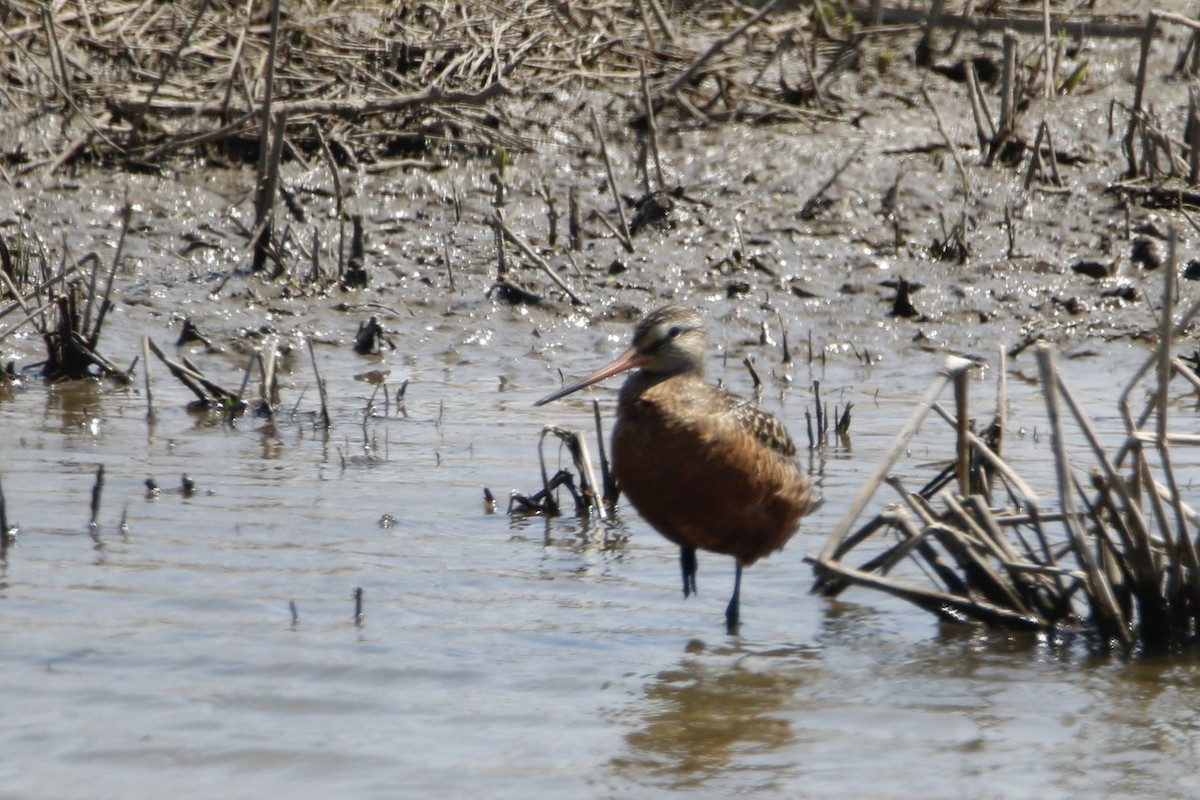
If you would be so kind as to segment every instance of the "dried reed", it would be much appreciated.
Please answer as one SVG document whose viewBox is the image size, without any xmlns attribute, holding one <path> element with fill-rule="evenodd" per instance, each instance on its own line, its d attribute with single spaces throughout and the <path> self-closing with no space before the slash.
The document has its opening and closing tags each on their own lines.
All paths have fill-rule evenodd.
<svg viewBox="0 0 1200 800">
<path fill-rule="evenodd" d="M 1200 300 L 1174 322 L 1172 302 L 1176 261 L 1173 235 L 1164 283 L 1159 342 L 1118 399 L 1127 437 L 1113 455 L 1101 444 L 1089 417 L 1058 372 L 1053 348 L 1043 342 L 1034 347 L 1048 416 L 1058 507 L 1053 511 L 1002 457 L 998 441 L 988 441 L 969 430 L 965 374 L 971 363 L 952 356 L 888 452 L 854 500 L 818 556 L 809 558 L 818 577 L 813 591 L 832 596 L 855 584 L 899 596 L 949 621 L 972 621 L 1009 629 L 1084 633 L 1100 644 L 1158 650 L 1194 641 L 1200 634 L 1200 560 L 1197 556 L 1199 515 L 1184 501 L 1173 465 L 1172 445 L 1196 441 L 1168 432 L 1169 392 L 1171 378 L 1182 377 L 1194 388 L 1200 381 L 1186 364 L 1171 355 L 1172 344 L 1200 312 Z M 892 470 L 932 410 L 955 429 L 955 454 L 944 474 L 920 490 L 909 490 Z M 884 482 L 899 492 L 902 504 L 887 506 L 863 526 L 854 528 L 859 517 Z M 1078 474 L 1079 453 L 1068 454 L 1068 438 L 1082 438 L 1096 462 L 1086 479 Z M 1135 417 L 1130 397 L 1149 381 L 1151 400 Z M 957 407 L 953 415 L 936 402 L 939 394 L 953 382 Z M 852 552 L 865 546 L 872 554 L 858 566 L 848 562 Z M 917 564 L 919 576 L 901 570 L 904 563 Z M 1002 417 L 991 428 L 994 437 L 1002 434 Z"/>
</svg>

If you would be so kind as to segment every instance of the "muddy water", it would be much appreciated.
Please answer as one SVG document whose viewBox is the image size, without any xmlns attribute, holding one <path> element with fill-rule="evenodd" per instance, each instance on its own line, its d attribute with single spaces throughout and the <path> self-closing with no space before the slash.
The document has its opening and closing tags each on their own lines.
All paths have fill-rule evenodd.
<svg viewBox="0 0 1200 800">
<path fill-rule="evenodd" d="M 488 164 L 348 180 L 351 205 L 366 215 L 374 286 L 364 293 L 314 292 L 303 282 L 224 276 L 240 263 L 249 176 L 215 170 L 171 178 L 89 176 L 12 190 L 6 226 L 42 236 L 50 252 L 113 254 L 118 209 L 127 190 L 136 212 L 101 349 L 117 363 L 132 362 L 146 333 L 171 351 L 183 315 L 192 317 L 213 343 L 180 348 L 214 379 L 236 388 L 251 349 L 278 345 L 286 354 L 278 420 L 188 414 L 189 393 L 153 363 L 154 422 L 149 424 L 141 364 L 132 386 L 91 382 L 46 386 L 31 371 L 0 396 L 0 472 L 11 521 L 21 526 L 0 570 L 0 668 L 6 691 L 0 727 L 0 798 L 205 796 L 250 797 L 697 797 L 958 798 L 1193 796 L 1198 669 L 1193 659 L 1136 660 L 1094 655 L 1079 643 L 1007 637 L 944 626 L 894 599 L 859 591 L 832 602 L 810 596 L 805 554 L 816 552 L 949 352 L 979 357 L 972 411 L 982 421 L 993 411 L 998 350 L 1038 333 L 1059 343 L 1064 371 L 1110 444 L 1120 435 L 1114 392 L 1147 353 L 1136 334 L 1151 329 L 1160 276 L 1128 271 L 1101 285 L 1066 269 L 1125 226 L 1096 188 L 1118 170 L 1093 97 L 1062 112 L 1071 145 L 1092 155 L 1067 192 L 1025 193 L 1011 171 L 973 172 L 971 261 L 964 267 L 933 261 L 918 247 L 886 248 L 893 231 L 878 201 L 900 175 L 905 237 L 925 247 L 960 210 L 953 164 L 922 152 L 888 156 L 894 146 L 938 138 L 922 114 L 899 108 L 817 138 L 805 129 L 677 135 L 666 144 L 672 173 L 700 203 L 682 203 L 674 230 L 641 240 L 634 256 L 597 237 L 566 273 L 593 305 L 513 307 L 485 296 L 492 276 Z M 854 403 L 850 440 L 804 456 L 825 501 L 785 551 L 747 572 L 741 636 L 726 636 L 721 615 L 733 575 L 727 559 L 702 556 L 699 597 L 680 598 L 676 552 L 627 507 L 610 523 L 505 516 L 507 492 L 538 487 L 537 434 L 547 422 L 591 429 L 590 398 L 612 415 L 612 386 L 537 410 L 531 401 L 616 353 L 636 312 L 669 299 L 698 305 L 711 323 L 710 378 L 749 393 L 748 355 L 766 384 L 762 399 L 801 439 L 815 379 L 831 404 Z M 598 164 L 569 139 L 519 163 L 507 219 L 532 239 L 544 233 L 544 208 L 533 190 L 586 176 L 585 207 L 608 208 Z M 1010 457 L 1035 488 L 1053 496 L 1043 409 L 1028 354 L 1009 363 Z M 868 155 L 848 171 L 837 203 L 811 224 L 794 213 L 844 157 L 851 140 L 865 141 Z M 322 172 L 296 167 L 288 181 L 301 190 L 328 266 L 335 239 Z M 946 456 L 947 435 L 932 422 L 908 453 L 914 484 Z M 359 357 L 348 348 L 358 324 L 378 315 L 395 348 Z M 919 282 L 917 320 L 886 317 L 896 276 Z M 315 428 L 316 380 L 302 336 L 310 339 L 330 398 L 331 431 Z M 40 340 L 28 332 L 5 341 L 4 358 L 26 367 L 41 357 Z M 1179 432 L 1194 432 L 1194 400 L 1180 393 L 1174 407 Z M 106 468 L 97 528 L 88 527 L 97 466 Z M 999 208 L 1015 212 L 1018 254 L 1011 258 Z M 1094 67 L 1098 86 L 1123 74 L 1121 60 Z M 1132 303 L 1101 293 L 1122 281 L 1138 292 Z M 362 375 L 385 371 L 389 404 Z M 969 141 L 968 117 L 954 114 L 951 127 Z M 1180 454 L 1182 481 L 1195 480 L 1195 465 Z M 362 588 L 364 617 L 356 621 L 353 590 Z M 498 512 L 484 504 L 485 486 L 500 499 Z M 784 330 L 794 363 L 780 364 Z"/>
<path fill-rule="evenodd" d="M 158 421 L 148 426 L 142 392 L 108 385 L 30 386 L 3 403 L 3 479 L 10 515 L 22 528 L 3 569 L 4 797 L 156 797 L 167 784 L 180 796 L 651 796 L 676 794 L 847 797 L 1187 796 L 1194 781 L 1197 667 L 1190 661 L 1139 662 L 1089 656 L 1086 649 L 938 626 L 929 616 L 881 596 L 856 591 L 833 603 L 807 595 L 810 574 L 800 556 L 817 550 L 939 360 L 926 353 L 880 367 L 799 368 L 798 384 L 817 376 L 855 404 L 852 442 L 810 459 L 826 502 L 786 550 L 747 573 L 743 635 L 724 635 L 722 611 L 733 572 L 726 558 L 702 558 L 698 598 L 680 598 L 675 551 L 626 508 L 609 526 L 487 513 L 481 491 L 536 487 L 536 435 L 544 422 L 590 425 L 585 401 L 535 411 L 529 404 L 548 387 L 548 373 L 530 354 L 530 319 L 515 313 L 498 324 L 488 344 L 447 356 L 438 324 L 402 374 L 410 379 L 403 413 L 361 421 L 369 390 L 354 378 L 366 360 L 325 351 L 317 357 L 333 398 L 333 433 L 318 434 L 305 412 L 268 424 L 190 416 L 181 389 L 159 376 L 154 390 Z M 1013 413 L 1030 427 L 1012 441 L 1013 458 L 1046 484 L 1037 392 L 1014 379 Z M 566 366 L 596 363 L 588 331 L 565 336 L 555 358 Z M 805 389 L 763 401 L 801 431 Z M 750 385 L 739 362 L 713 354 L 713 375 L 743 390 Z M 98 463 L 106 469 L 99 528 L 88 534 L 90 491 Z M 1089 367 L 1072 376 L 1091 402 L 1108 388 Z M 352 591 L 363 588 L 365 617 L 356 625 Z M 303 363 L 293 373 L 294 395 L 310 379 Z M 991 382 L 978 380 L 980 405 L 990 407 Z M 1120 350 L 1097 356 L 1093 364 L 1128 359 Z M 196 483 L 193 495 L 178 486 L 184 473 Z M 611 410 L 612 392 L 596 393 Z"/>
</svg>

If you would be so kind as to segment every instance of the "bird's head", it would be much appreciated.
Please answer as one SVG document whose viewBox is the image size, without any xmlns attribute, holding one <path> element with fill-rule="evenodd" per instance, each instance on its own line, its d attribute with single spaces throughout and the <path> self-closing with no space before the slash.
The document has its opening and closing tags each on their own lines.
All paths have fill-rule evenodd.
<svg viewBox="0 0 1200 800">
<path fill-rule="evenodd" d="M 686 374 L 702 375 L 707 338 L 700 314 L 689 308 L 671 305 L 652 311 L 636 325 L 631 346 L 616 359 L 587 377 L 537 401 L 536 406 L 543 405 L 621 372 L 639 368 L 645 372 L 664 377 Z"/>
</svg>

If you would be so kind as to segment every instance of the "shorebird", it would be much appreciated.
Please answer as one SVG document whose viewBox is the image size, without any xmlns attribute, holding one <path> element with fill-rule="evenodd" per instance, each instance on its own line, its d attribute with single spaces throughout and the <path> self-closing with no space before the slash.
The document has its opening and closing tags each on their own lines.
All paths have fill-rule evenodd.
<svg viewBox="0 0 1200 800">
<path fill-rule="evenodd" d="M 781 422 L 749 401 L 704 381 L 704 358 L 708 339 L 700 315 L 689 307 L 669 306 L 650 312 L 636 327 L 630 348 L 594 373 L 534 403 L 538 407 L 624 371 L 636 370 L 621 387 L 613 436 L 613 468 L 617 481 L 639 514 L 666 538 L 679 546 L 684 598 L 696 591 L 697 549 L 733 556 L 736 561 L 734 590 L 726 610 L 727 631 L 738 632 L 742 569 L 785 545 L 812 504 L 811 488 L 796 459 L 796 448 Z"/>
</svg>

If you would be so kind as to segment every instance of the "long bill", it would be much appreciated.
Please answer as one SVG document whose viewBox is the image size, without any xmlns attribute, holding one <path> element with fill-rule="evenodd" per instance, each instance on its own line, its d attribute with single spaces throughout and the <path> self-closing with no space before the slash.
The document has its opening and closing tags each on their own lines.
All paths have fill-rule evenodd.
<svg viewBox="0 0 1200 800">
<path fill-rule="evenodd" d="M 541 406 L 546 404 L 619 373 L 642 366 L 644 358 L 635 348 L 631 347 L 613 361 L 594 372 L 590 375 L 551 394 L 535 402 L 533 406 Z"/>
</svg>

